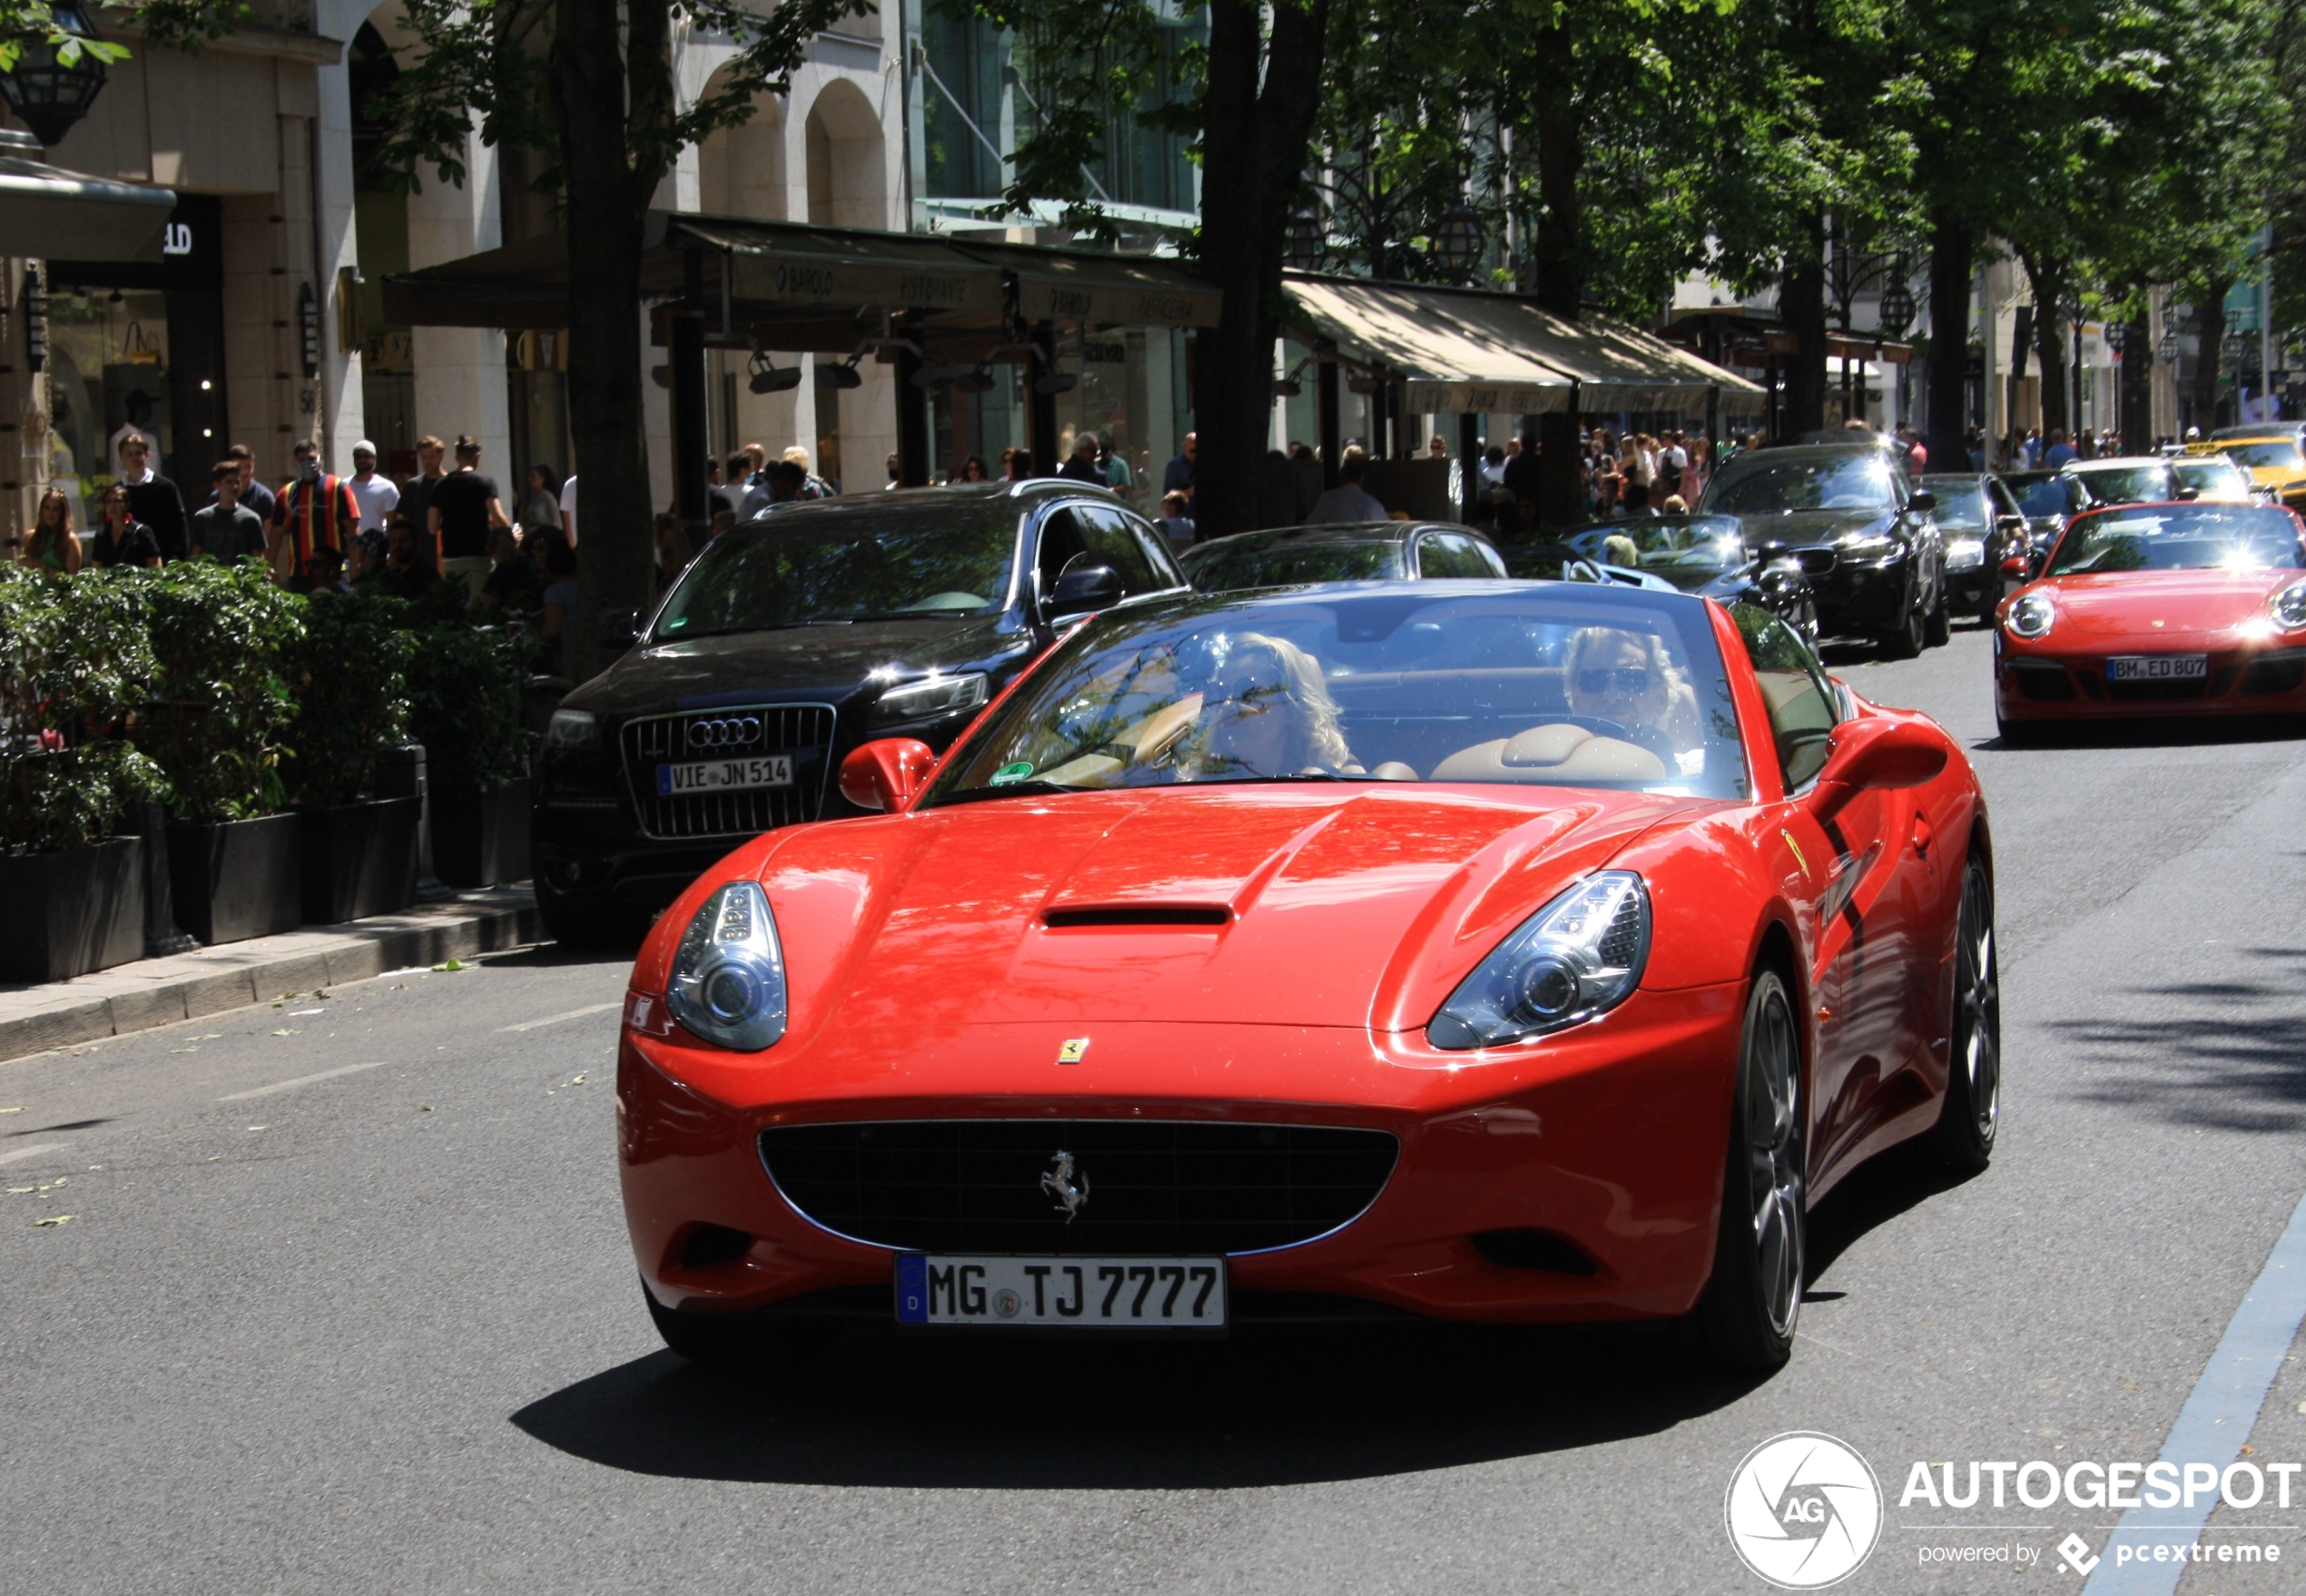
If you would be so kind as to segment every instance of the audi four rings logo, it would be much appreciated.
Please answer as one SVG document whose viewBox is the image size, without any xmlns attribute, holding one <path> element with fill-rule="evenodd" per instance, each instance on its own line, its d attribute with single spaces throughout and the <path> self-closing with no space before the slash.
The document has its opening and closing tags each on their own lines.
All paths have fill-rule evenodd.
<svg viewBox="0 0 2306 1596">
<path fill-rule="evenodd" d="M 691 723 L 687 732 L 687 740 L 692 748 L 725 748 L 744 746 L 759 741 L 762 732 L 762 721 L 757 715 L 698 720 Z"/>
</svg>

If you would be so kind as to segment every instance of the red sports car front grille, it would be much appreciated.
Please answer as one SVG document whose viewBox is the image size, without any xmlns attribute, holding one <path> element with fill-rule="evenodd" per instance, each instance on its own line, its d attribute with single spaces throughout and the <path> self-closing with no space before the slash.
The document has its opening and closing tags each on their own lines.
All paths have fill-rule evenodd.
<svg viewBox="0 0 2306 1596">
<path fill-rule="evenodd" d="M 960 1120 L 856 1123 L 782 1128 L 761 1134 L 761 1155 L 784 1197 L 816 1224 L 852 1238 L 905 1250 L 997 1253 L 1228 1254 L 1258 1251 L 1307 1241 L 1349 1222 L 1373 1203 L 1393 1170 L 1399 1147 L 1394 1135 L 1381 1130 L 1207 1122 L 1091 1119 L 1069 1121 Z M 1069 1187 L 1081 1198 L 1070 1206 L 1060 1199 Z"/>
</svg>

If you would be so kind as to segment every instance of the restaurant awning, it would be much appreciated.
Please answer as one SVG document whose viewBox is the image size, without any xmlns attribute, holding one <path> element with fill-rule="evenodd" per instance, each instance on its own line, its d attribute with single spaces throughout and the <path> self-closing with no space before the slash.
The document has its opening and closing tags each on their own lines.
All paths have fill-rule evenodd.
<svg viewBox="0 0 2306 1596">
<path fill-rule="evenodd" d="M 909 332 L 930 349 L 971 346 L 979 357 L 1010 333 L 1014 320 L 1079 323 L 1093 328 L 1151 325 L 1214 326 L 1222 298 L 1173 261 L 661 211 L 651 216 L 642 269 L 643 297 L 661 300 L 690 296 L 705 317 L 710 342 L 847 355 L 889 315 L 903 314 Z M 556 233 L 385 280 L 385 313 L 408 325 L 454 325 L 520 329 L 562 327 L 567 320 L 567 241 Z"/>
<path fill-rule="evenodd" d="M 1333 343 L 1340 354 L 1405 382 L 1405 408 L 1414 414 L 1685 409 L 1701 403 L 1707 391 L 1760 393 L 1758 386 L 1628 324 L 1600 317 L 1571 323 L 1515 295 L 1289 272 L 1284 278 L 1292 330 Z"/>
<path fill-rule="evenodd" d="M 82 174 L 19 156 L 0 155 L 0 255 L 96 261 L 160 261 L 163 251 L 163 232 L 178 201 L 174 192 L 165 188 L 123 183 Z"/>
</svg>

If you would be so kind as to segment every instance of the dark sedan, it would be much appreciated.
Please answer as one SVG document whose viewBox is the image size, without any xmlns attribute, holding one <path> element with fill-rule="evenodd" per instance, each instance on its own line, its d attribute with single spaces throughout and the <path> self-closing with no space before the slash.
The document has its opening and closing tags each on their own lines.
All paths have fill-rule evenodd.
<svg viewBox="0 0 2306 1596">
<path fill-rule="evenodd" d="M 909 736 L 941 751 L 1065 626 L 1098 610 L 1186 587 L 1167 543 L 1151 524 L 1108 491 L 1048 478 L 1019 483 L 888 492 L 795 506 L 715 537 L 681 576 L 630 651 L 606 673 L 571 693 L 552 717 L 540 767 L 534 819 L 533 874 L 546 929 L 561 941 L 601 941 L 633 933 L 735 843 L 771 828 L 852 812 L 832 779 L 848 750 L 874 737 Z"/>
<path fill-rule="evenodd" d="M 1767 448 L 1739 455 L 1723 467 L 1695 507 L 1700 515 L 1729 514 L 1743 521 L 1748 540 L 1832 550 L 1834 568 L 1814 583 L 1821 632 L 1828 636 L 1869 636 L 1892 658 L 1910 658 L 1949 635 L 1942 540 L 1931 512 L 1935 501 L 1927 490 L 1913 488 L 1892 454 L 1874 441 Z"/>
<path fill-rule="evenodd" d="M 1917 485 L 1934 495 L 1933 516 L 1944 538 L 1947 599 L 1956 610 L 1992 626 L 2000 600 L 2023 579 L 2005 575 L 2005 562 L 2016 558 L 2023 572 L 2029 552 L 2028 519 L 2009 488 L 1996 474 L 1926 474 Z"/>
<path fill-rule="evenodd" d="M 1726 604 L 1750 603 L 1769 610 L 1814 647 L 1819 632 L 1813 581 L 1831 571 L 1836 557 L 1826 549 L 1794 550 L 1779 541 L 1749 545 L 1744 525 L 1733 516 L 1681 515 L 1599 523 L 1571 533 L 1562 541 L 1565 553 L 1609 571 L 1624 570 L 1663 580 L 1674 588 Z"/>
<path fill-rule="evenodd" d="M 2038 576 L 2047 557 L 2071 518 L 2099 502 L 2087 483 L 2080 477 L 2058 468 L 2010 473 L 2001 478 L 2011 491 L 2027 522 L 2029 539 L 2029 574 Z"/>
<path fill-rule="evenodd" d="M 1248 532 L 1197 543 L 1179 557 L 1186 575 L 1197 591 L 1218 592 L 1335 581 L 1507 576 L 1506 564 L 1485 537 L 1461 526 L 1399 521 L 1300 526 Z"/>
</svg>

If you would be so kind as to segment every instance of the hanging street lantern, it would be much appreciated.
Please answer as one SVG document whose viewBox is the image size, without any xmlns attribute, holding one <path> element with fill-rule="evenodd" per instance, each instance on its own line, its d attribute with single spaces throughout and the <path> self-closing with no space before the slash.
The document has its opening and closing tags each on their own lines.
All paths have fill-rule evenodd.
<svg viewBox="0 0 2306 1596">
<path fill-rule="evenodd" d="M 1286 241 L 1286 260 L 1291 268 L 1308 272 L 1317 270 L 1322 262 L 1325 249 L 1325 229 L 1319 214 L 1313 210 L 1299 210 L 1290 220 Z"/>
<path fill-rule="evenodd" d="M 2179 351 L 2178 336 L 2174 330 L 2165 330 L 2158 345 L 2157 355 L 2162 364 L 2171 364 L 2176 360 Z"/>
<path fill-rule="evenodd" d="M 1470 208 L 1459 203 L 1444 212 L 1434 233 L 1434 251 L 1444 270 L 1454 277 L 1463 277 L 1471 272 L 1481 258 L 1485 241 L 1479 219 Z"/>
<path fill-rule="evenodd" d="M 1877 310 L 1877 320 L 1880 330 L 1893 340 L 1902 339 L 1914 321 L 1917 312 L 1914 296 L 1902 281 L 1893 281 L 1881 295 Z"/>
<path fill-rule="evenodd" d="M 2109 349 L 2118 356 L 2123 352 L 2127 336 L 2127 324 L 2119 320 L 2107 322 L 2104 330 L 2103 336 Z"/>
<path fill-rule="evenodd" d="M 87 48 L 37 40 L 24 43 L 14 69 L 0 74 L 0 89 L 12 111 L 46 147 L 54 147 L 87 114 L 107 78 L 106 64 Z M 82 0 L 61 0 L 51 11 L 56 28 L 75 39 L 100 44 L 100 37 Z M 66 62 L 61 53 L 69 50 L 73 58 Z"/>
</svg>

